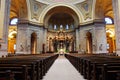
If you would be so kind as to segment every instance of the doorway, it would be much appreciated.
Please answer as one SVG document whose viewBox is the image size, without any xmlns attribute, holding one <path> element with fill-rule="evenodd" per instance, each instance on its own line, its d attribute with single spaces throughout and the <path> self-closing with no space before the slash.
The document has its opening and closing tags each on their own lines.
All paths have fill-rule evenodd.
<svg viewBox="0 0 120 80">
<path fill-rule="evenodd" d="M 86 44 L 87 42 L 87 53 L 91 54 L 92 52 L 92 36 L 91 32 L 87 32 L 86 37 L 87 37 L 86 41 L 87 39 Z"/>
<path fill-rule="evenodd" d="M 36 33 L 32 33 L 31 36 L 31 54 L 35 54 L 37 49 L 37 37 Z"/>
</svg>

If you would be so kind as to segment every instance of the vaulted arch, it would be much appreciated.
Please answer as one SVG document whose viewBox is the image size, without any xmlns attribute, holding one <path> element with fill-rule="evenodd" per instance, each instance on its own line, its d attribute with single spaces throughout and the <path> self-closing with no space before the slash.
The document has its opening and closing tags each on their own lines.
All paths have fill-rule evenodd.
<svg viewBox="0 0 120 80">
<path fill-rule="evenodd" d="M 10 14 L 10 19 L 14 17 L 23 18 L 28 18 L 28 12 L 26 0 L 11 0 Z"/>
<path fill-rule="evenodd" d="M 75 27 L 78 27 L 79 23 L 79 19 L 76 13 L 71 9 L 67 7 L 61 6 L 57 6 L 59 7 L 55 7 L 48 11 L 44 18 L 44 23 L 45 27 L 48 27 L 48 22 L 50 18 L 54 16 L 54 18 L 59 18 L 57 17 L 59 16 L 60 16 L 59 19 L 61 19 L 62 19 L 62 17 L 65 19 L 67 19 L 67 21 L 70 20 L 74 23 Z M 68 18 L 69 18 L 69 19 L 68 20 Z M 62 21 L 63 20 L 61 20 L 61 21 Z M 55 16 L 56 16 L 56 17 L 55 17 Z M 57 20 L 58 20 L 58 19 L 57 19 Z"/>
<path fill-rule="evenodd" d="M 105 16 L 110 16 L 108 17 L 114 18 L 113 9 L 112 4 L 112 0 L 96 0 L 95 11 L 95 19 L 104 19 Z"/>
<path fill-rule="evenodd" d="M 52 9 L 56 7 L 63 6 L 68 8 L 75 12 L 75 13 L 78 17 L 79 21 L 80 24 L 82 22 L 83 18 L 80 11 L 79 10 L 79 9 L 74 6 L 66 4 L 62 4 L 58 3 L 59 4 L 54 4 L 49 6 L 44 9 L 39 18 L 40 23 L 43 24 L 44 22 L 45 17 L 48 12 Z"/>
</svg>

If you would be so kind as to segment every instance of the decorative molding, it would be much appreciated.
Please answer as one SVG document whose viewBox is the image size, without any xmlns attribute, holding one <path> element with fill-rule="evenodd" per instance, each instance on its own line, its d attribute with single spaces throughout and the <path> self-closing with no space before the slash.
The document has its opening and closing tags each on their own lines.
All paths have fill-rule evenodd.
<svg viewBox="0 0 120 80">
<path fill-rule="evenodd" d="M 83 26 L 93 24 L 95 22 L 92 20 L 90 21 L 88 21 L 80 24 L 80 26 Z"/>
<path fill-rule="evenodd" d="M 34 19 L 38 21 L 39 19 L 39 17 L 41 13 L 44 9 L 46 6 L 47 8 L 47 4 L 42 3 L 34 0 L 30 0 L 30 3 L 31 7 L 30 5 L 31 11 L 31 19 Z"/>
<path fill-rule="evenodd" d="M 86 0 L 35 0 L 41 2 L 48 4 L 61 3 L 65 3 L 74 4 L 79 3 L 84 1 Z"/>
<path fill-rule="evenodd" d="M 84 17 L 84 20 L 91 19 L 92 17 L 92 8 L 93 0 L 86 0 L 86 1 L 79 3 L 75 5 L 81 12 Z"/>
<path fill-rule="evenodd" d="M 96 20 L 92 20 L 81 24 L 77 27 L 83 27 L 88 25 L 101 24 L 105 24 L 105 21 L 101 19 L 94 19 Z"/>
<path fill-rule="evenodd" d="M 20 20 L 18 21 L 18 25 L 21 24 L 26 24 L 36 26 L 40 27 L 44 27 L 42 24 L 35 22 L 27 20 Z"/>
</svg>

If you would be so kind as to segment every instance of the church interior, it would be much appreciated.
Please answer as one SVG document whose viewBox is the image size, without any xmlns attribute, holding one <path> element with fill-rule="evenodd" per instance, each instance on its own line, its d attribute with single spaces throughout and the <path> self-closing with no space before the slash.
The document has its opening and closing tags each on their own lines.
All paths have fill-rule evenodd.
<svg viewBox="0 0 120 80">
<path fill-rule="evenodd" d="M 73 71 L 66 68 L 70 66 L 75 66 L 70 69 L 76 68 L 76 72 L 67 72 L 66 70 L 66 75 L 69 73 L 74 73 L 77 75 L 71 74 L 73 78 L 64 78 L 67 76 L 59 75 L 56 73 L 53 74 L 61 77 L 60 80 L 115 80 L 120 80 L 120 22 L 120 0 L 0 0 L 0 30 L 0 80 L 55 80 L 59 80 L 59 79 L 54 79 L 48 76 L 48 78 L 44 77 L 45 75 L 50 74 L 49 71 L 57 69 L 63 74 L 63 73 L 61 67 L 69 71 Z M 80 74 L 80 77 L 73 77 Z M 63 62 L 60 66 L 60 62 Z M 53 65 L 57 65 L 57 68 Z M 65 65 L 68 66 L 64 67 Z"/>
</svg>

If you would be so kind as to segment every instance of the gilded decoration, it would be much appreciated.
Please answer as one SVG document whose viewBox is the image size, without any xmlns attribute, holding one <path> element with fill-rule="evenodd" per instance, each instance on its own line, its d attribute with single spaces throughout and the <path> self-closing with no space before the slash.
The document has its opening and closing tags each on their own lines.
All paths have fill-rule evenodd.
<svg viewBox="0 0 120 80">
<path fill-rule="evenodd" d="M 72 50 L 73 48 L 74 50 L 73 46 L 74 48 L 74 42 L 75 36 L 74 38 L 75 34 L 76 33 L 72 32 L 68 33 L 61 31 L 57 32 L 48 32 L 47 35 L 47 47 L 49 52 L 53 51 L 56 52 L 62 52 L 60 51 L 64 52 L 68 52 Z"/>
<path fill-rule="evenodd" d="M 86 1 L 85 1 L 81 3 L 76 4 L 76 5 L 79 9 L 83 15 L 84 16 L 84 20 L 91 19 L 92 17 L 92 5 L 91 5 L 93 2 L 93 0 L 88 0 Z"/>
<path fill-rule="evenodd" d="M 47 5 L 47 4 L 42 3 L 34 0 L 30 0 L 31 10 L 31 18 L 37 20 L 39 20 L 40 13 L 42 12 Z"/>
</svg>

